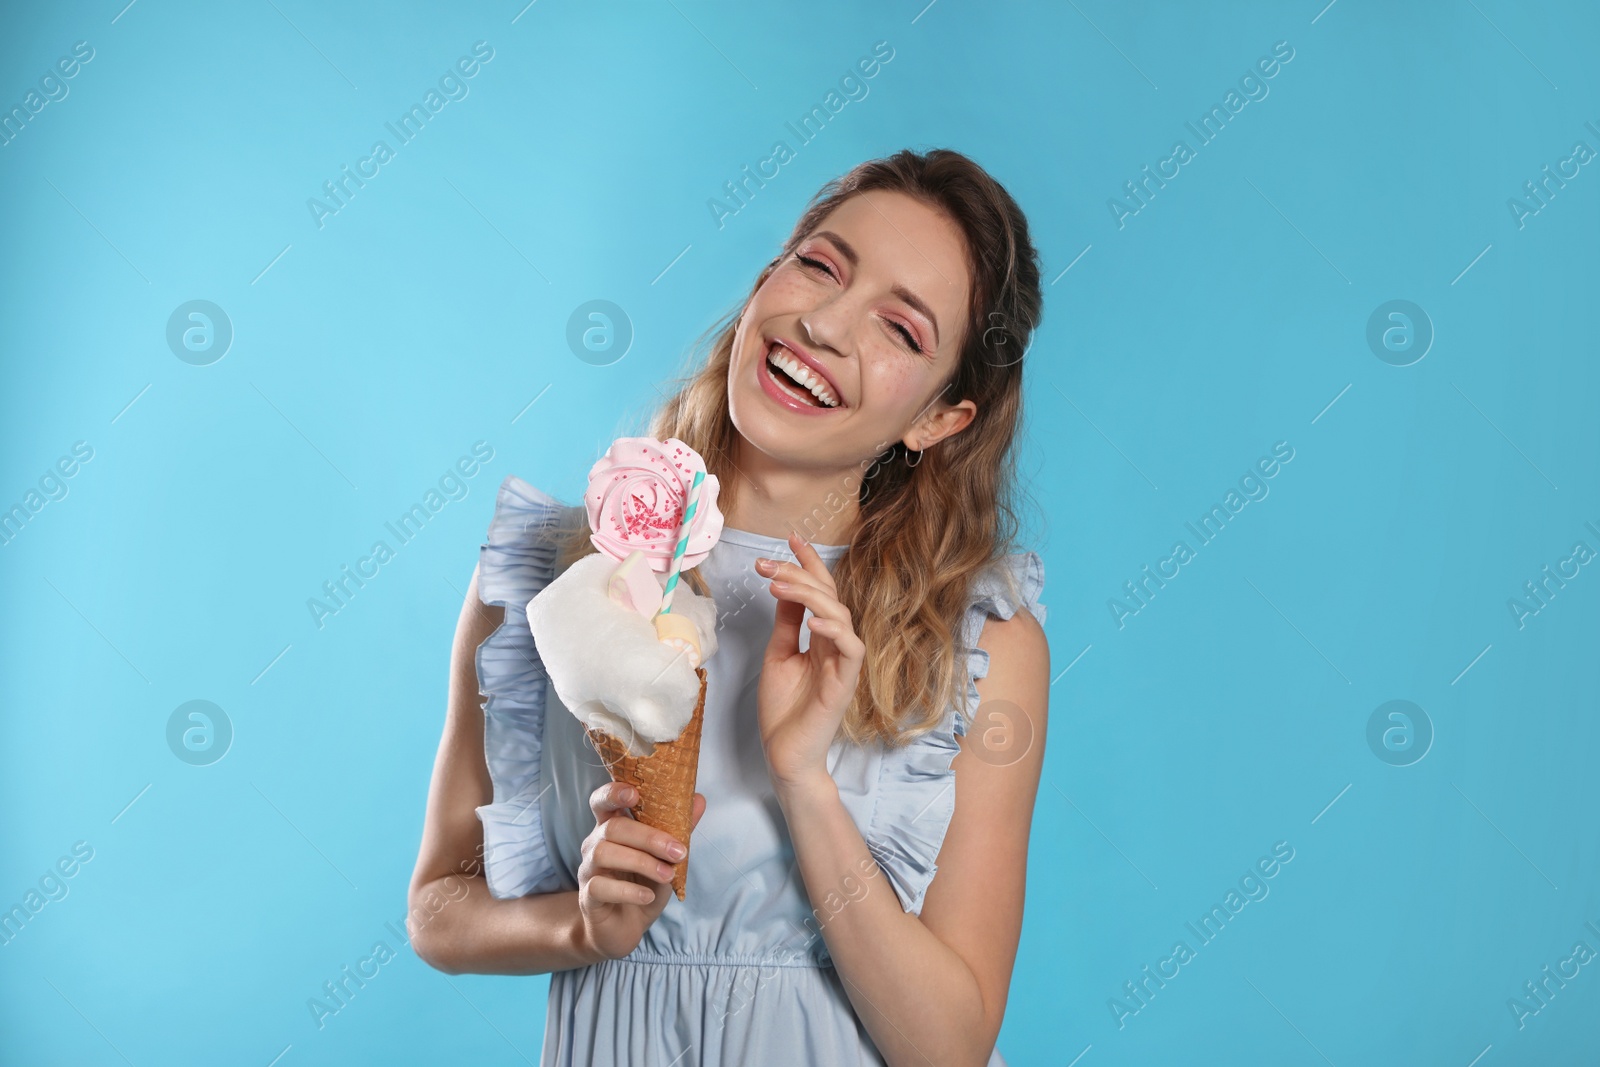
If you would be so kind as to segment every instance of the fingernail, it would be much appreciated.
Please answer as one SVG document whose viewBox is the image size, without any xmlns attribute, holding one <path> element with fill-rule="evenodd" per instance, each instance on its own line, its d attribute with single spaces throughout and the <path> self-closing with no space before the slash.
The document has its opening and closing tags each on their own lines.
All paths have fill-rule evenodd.
<svg viewBox="0 0 1600 1067">
<path fill-rule="evenodd" d="M 686 852 L 685 848 L 680 844 L 673 842 L 668 845 L 666 850 L 669 856 L 676 860 L 682 859 Z"/>
</svg>

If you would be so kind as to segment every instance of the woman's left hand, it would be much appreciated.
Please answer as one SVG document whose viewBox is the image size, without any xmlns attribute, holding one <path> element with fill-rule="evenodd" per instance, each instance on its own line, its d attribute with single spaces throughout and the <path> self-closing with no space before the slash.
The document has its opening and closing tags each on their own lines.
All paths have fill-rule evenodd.
<svg viewBox="0 0 1600 1067">
<path fill-rule="evenodd" d="M 778 600 L 772 634 L 764 657 L 758 691 L 758 720 L 762 742 L 774 784 L 780 787 L 805 782 L 818 774 L 827 777 L 827 755 L 857 686 L 866 647 L 853 629 L 850 612 L 837 598 L 837 586 L 818 552 L 798 534 L 790 534 L 789 545 L 800 565 L 786 561 L 758 561 L 755 569 L 765 577 L 772 578 L 771 591 Z M 812 611 L 808 651 L 799 651 L 800 630 L 806 609 Z"/>
</svg>

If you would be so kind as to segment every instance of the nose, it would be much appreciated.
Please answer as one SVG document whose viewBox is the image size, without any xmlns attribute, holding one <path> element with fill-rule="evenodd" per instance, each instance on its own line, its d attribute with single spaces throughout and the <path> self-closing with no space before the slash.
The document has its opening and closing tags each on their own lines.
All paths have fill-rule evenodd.
<svg viewBox="0 0 1600 1067">
<path fill-rule="evenodd" d="M 837 294 L 799 318 L 805 341 L 815 349 L 826 349 L 837 354 L 846 354 L 850 349 L 850 331 L 854 312 L 842 294 Z"/>
</svg>

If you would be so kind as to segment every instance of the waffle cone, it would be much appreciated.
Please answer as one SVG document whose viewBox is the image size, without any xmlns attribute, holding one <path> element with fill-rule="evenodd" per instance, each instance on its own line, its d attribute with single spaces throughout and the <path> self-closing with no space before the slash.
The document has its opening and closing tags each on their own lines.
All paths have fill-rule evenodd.
<svg viewBox="0 0 1600 1067">
<path fill-rule="evenodd" d="M 689 848 L 693 797 L 696 784 L 708 672 L 703 666 L 694 669 L 700 680 L 700 693 L 690 721 L 677 739 L 670 742 L 657 742 L 651 755 L 634 757 L 629 754 L 627 743 L 600 729 L 586 726 L 585 732 L 607 768 L 613 781 L 630 785 L 638 790 L 639 802 L 629 809 L 638 821 L 669 834 Z M 672 886 L 679 900 L 685 900 L 688 853 L 674 867 Z"/>
</svg>

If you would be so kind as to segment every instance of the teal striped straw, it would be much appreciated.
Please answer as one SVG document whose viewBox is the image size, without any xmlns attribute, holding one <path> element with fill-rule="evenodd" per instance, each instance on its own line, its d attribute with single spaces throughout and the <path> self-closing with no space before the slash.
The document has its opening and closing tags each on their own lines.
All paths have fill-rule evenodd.
<svg viewBox="0 0 1600 1067">
<path fill-rule="evenodd" d="M 676 544 L 659 614 L 670 614 L 673 594 L 679 582 L 682 561 L 685 554 L 692 521 L 698 508 L 701 486 L 705 475 L 705 471 L 697 471 L 694 475 L 688 499 L 684 511 L 680 527 L 680 534 Z"/>
</svg>

